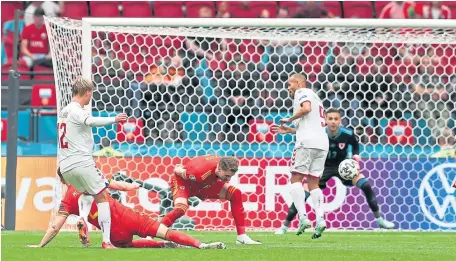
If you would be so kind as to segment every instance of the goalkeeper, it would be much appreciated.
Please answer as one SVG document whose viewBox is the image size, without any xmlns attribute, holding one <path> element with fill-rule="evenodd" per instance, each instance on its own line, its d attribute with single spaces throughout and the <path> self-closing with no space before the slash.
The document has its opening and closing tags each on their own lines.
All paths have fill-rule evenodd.
<svg viewBox="0 0 456 261">
<path fill-rule="evenodd" d="M 394 224 L 382 218 L 380 212 L 375 193 L 363 174 L 359 174 L 352 180 L 345 180 L 341 178 L 338 172 L 338 165 L 351 154 L 353 159 L 359 162 L 359 148 L 358 139 L 353 133 L 353 132 L 341 126 L 341 114 L 339 110 L 335 109 L 329 109 L 326 114 L 327 131 L 330 145 L 328 155 L 325 164 L 324 172 L 319 185 L 321 189 L 326 188 L 326 184 L 329 179 L 333 177 L 337 177 L 347 186 L 355 186 L 362 190 L 365 195 L 367 202 L 375 217 L 378 225 L 381 228 L 391 229 L 394 228 Z M 297 210 L 293 204 L 292 204 L 283 225 L 275 234 L 280 235 L 286 233 L 291 222 L 297 214 Z M 273 131 L 283 134 L 289 133 L 293 131 L 292 128 L 285 126 L 278 126 L 273 127 Z M 310 194 L 306 191 L 306 201 Z M 348 149 L 352 149 L 351 153 Z"/>
</svg>

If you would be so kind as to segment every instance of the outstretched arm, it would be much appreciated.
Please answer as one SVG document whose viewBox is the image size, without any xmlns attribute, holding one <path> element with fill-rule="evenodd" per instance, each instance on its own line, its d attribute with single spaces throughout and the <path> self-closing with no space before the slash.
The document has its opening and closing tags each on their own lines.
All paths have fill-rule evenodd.
<svg viewBox="0 0 456 261">
<path fill-rule="evenodd" d="M 109 183 L 109 188 L 115 190 L 124 191 L 128 191 L 132 190 L 137 189 L 140 187 L 140 184 L 134 182 L 132 183 L 127 183 L 129 182 L 111 180 L 110 185 Z"/>
<path fill-rule="evenodd" d="M 29 245 L 26 247 L 36 248 L 40 248 L 46 246 L 49 242 L 53 240 L 53 239 L 58 233 L 62 227 L 64 225 L 67 218 L 67 216 L 65 215 L 59 215 L 57 216 L 56 217 L 55 224 L 51 227 L 49 228 L 41 241 L 39 245 Z"/>
</svg>

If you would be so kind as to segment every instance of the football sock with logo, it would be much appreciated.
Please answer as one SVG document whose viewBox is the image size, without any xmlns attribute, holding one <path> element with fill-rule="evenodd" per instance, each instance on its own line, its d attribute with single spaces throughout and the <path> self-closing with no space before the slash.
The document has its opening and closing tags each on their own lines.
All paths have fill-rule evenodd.
<svg viewBox="0 0 456 261">
<path fill-rule="evenodd" d="M 170 228 L 166 234 L 164 239 L 170 241 L 177 243 L 181 245 L 190 246 L 197 248 L 199 248 L 201 244 L 202 243 L 198 240 L 190 236 L 178 231 L 173 231 Z"/>
<path fill-rule="evenodd" d="M 240 190 L 236 188 L 231 186 L 228 190 L 226 197 L 226 199 L 230 201 L 231 211 L 235 224 L 237 232 L 237 235 L 241 235 L 245 234 L 245 212 L 243 206 L 242 198 L 242 194 Z"/>
<path fill-rule="evenodd" d="M 285 220 L 284 222 L 284 226 L 288 227 L 293 220 L 296 216 L 298 213 L 298 212 L 294 204 L 293 202 L 289 209 Z M 305 191 L 305 201 L 309 198 L 310 194 L 308 191 Z"/>
<path fill-rule="evenodd" d="M 111 214 L 110 209 L 109 202 L 103 202 L 97 204 L 98 212 L 98 220 L 102 233 L 103 242 L 106 243 L 111 243 L 110 239 L 111 223 Z"/>
<path fill-rule="evenodd" d="M 160 222 L 162 224 L 168 227 L 169 227 L 179 218 L 183 216 L 186 212 L 188 208 L 188 205 L 182 204 L 177 204 L 173 207 L 175 208 L 167 214 L 163 218 Z"/>
<path fill-rule="evenodd" d="M 146 239 L 140 239 L 132 241 L 131 246 L 131 247 L 136 248 L 163 248 L 165 244 L 165 242 L 163 241 L 158 241 Z"/>
<path fill-rule="evenodd" d="M 361 178 L 356 184 L 356 186 L 364 192 L 367 202 L 370 208 L 374 214 L 375 218 L 380 218 L 379 205 L 378 207 L 377 199 L 374 192 L 373 191 L 371 186 L 368 182 L 366 178 Z"/>
</svg>

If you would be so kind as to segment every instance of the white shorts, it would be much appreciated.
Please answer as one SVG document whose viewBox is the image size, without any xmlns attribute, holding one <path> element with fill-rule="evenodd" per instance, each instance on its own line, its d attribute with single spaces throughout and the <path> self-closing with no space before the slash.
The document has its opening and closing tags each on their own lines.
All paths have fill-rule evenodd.
<svg viewBox="0 0 456 261">
<path fill-rule="evenodd" d="M 308 175 L 320 178 L 323 174 L 325 163 L 327 157 L 328 151 L 318 149 L 314 149 L 308 148 L 300 147 L 294 149 L 293 154 L 291 160 L 291 173 L 293 174 Z"/>
<path fill-rule="evenodd" d="M 66 182 L 70 184 L 75 187 L 78 191 L 82 193 L 86 193 L 90 195 L 96 195 L 100 193 L 109 186 L 109 182 L 104 175 L 100 172 L 96 166 L 92 165 L 93 166 L 77 167 L 61 174 Z"/>
</svg>

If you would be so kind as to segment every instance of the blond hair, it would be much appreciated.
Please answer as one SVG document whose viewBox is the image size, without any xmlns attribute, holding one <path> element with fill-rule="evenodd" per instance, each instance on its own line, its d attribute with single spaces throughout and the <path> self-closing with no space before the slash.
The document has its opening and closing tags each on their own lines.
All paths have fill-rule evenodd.
<svg viewBox="0 0 456 261">
<path fill-rule="evenodd" d="M 239 164 L 238 160 L 234 157 L 222 157 L 219 162 L 219 166 L 221 170 L 226 171 L 230 171 L 234 173 L 236 173 L 238 170 Z"/>
<path fill-rule="evenodd" d="M 79 96 L 85 94 L 86 92 L 90 92 L 93 91 L 94 87 L 94 86 L 91 80 L 86 79 L 82 78 L 78 78 L 72 85 L 72 95 L 75 96 Z"/>
</svg>

